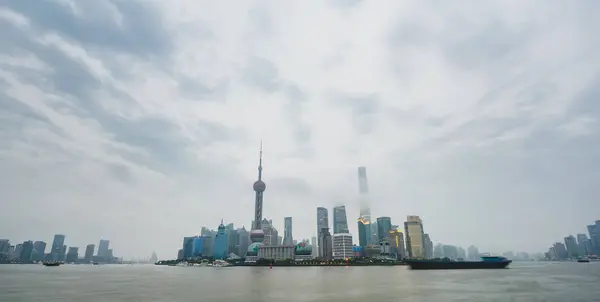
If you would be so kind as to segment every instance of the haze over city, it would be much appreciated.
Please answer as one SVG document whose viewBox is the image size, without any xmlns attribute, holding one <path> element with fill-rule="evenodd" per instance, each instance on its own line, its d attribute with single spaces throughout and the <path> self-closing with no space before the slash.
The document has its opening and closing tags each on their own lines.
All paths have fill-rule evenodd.
<svg viewBox="0 0 600 302">
<path fill-rule="evenodd" d="M 264 216 L 282 231 L 284 216 L 294 217 L 294 239 L 316 236 L 316 207 L 346 206 L 350 231 L 356 240 L 359 209 L 357 166 L 367 166 L 372 217 L 390 216 L 394 224 L 402 224 L 408 215 L 419 215 L 433 242 L 479 247 L 480 251 L 512 251 L 545 252 L 550 244 L 570 234 L 587 233 L 585 226 L 600 217 L 598 180 L 600 176 L 599 91 L 600 54 L 599 21 L 594 14 L 600 7 L 596 1 L 510 1 L 461 2 L 384 1 L 221 2 L 203 1 L 22 1 L 3 1 L 0 12 L 0 78 L 0 236 L 15 242 L 40 239 L 51 243 L 54 234 L 65 234 L 67 245 L 84 247 L 104 237 L 121 257 L 148 256 L 154 251 L 162 258 L 174 258 L 184 236 L 199 234 L 202 226 L 214 228 L 222 221 L 251 229 L 259 148 L 263 141 Z"/>
</svg>

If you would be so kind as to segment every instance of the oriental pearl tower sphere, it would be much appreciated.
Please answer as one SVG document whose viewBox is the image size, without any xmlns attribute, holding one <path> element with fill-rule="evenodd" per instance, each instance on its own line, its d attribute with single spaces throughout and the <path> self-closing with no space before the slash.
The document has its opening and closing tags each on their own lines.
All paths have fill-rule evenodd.
<svg viewBox="0 0 600 302">
<path fill-rule="evenodd" d="M 258 174 L 258 180 L 253 184 L 253 188 L 255 192 L 255 209 L 254 222 L 250 234 L 250 238 L 253 243 L 262 243 L 264 239 L 265 235 L 262 229 L 262 220 L 263 194 L 266 189 L 266 184 L 262 180 L 262 143 L 261 141 L 260 155 L 259 159 Z"/>
</svg>

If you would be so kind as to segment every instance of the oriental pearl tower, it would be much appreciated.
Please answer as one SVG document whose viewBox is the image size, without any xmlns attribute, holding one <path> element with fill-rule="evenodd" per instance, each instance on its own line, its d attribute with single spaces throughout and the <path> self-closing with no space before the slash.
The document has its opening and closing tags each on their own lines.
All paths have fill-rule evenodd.
<svg viewBox="0 0 600 302">
<path fill-rule="evenodd" d="M 255 207 L 254 220 L 250 234 L 250 238 L 253 243 L 262 243 L 264 239 L 265 235 L 262 229 L 262 224 L 263 194 L 266 189 L 266 184 L 262 180 L 262 142 L 261 142 L 259 159 L 258 174 L 258 180 L 254 182 L 253 187 L 255 194 Z"/>
</svg>

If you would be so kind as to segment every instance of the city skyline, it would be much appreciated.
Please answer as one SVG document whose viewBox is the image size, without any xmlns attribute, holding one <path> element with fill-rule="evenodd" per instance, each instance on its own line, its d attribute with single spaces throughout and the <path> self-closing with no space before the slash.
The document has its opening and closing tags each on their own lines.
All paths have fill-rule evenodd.
<svg viewBox="0 0 600 302">
<path fill-rule="evenodd" d="M 600 71 L 599 43 L 593 30 L 600 26 L 595 2 L 516 3 L 507 7 L 502 1 L 488 1 L 466 6 L 455 3 L 436 5 L 419 1 L 394 1 L 385 6 L 371 1 L 316 1 L 308 3 L 237 3 L 235 10 L 220 2 L 177 1 L 171 2 L 107 1 L 42 1 L 35 6 L 7 0 L 0 8 L 0 31 L 5 42 L 0 49 L 0 230 L 10 241 L 41 240 L 51 242 L 55 233 L 67 235 L 67 245 L 83 249 L 91 238 L 109 238 L 119 256 L 169 255 L 180 246 L 183 237 L 200 233 L 202 225 L 216 229 L 221 220 L 250 229 L 256 201 L 252 185 L 257 179 L 258 143 L 264 139 L 263 178 L 266 185 L 262 214 L 283 234 L 285 217 L 293 217 L 294 238 L 316 237 L 316 208 L 320 206 L 329 210 L 330 233 L 334 206 L 345 205 L 349 231 L 357 241 L 357 219 L 360 215 L 356 167 L 367 167 L 371 220 L 384 215 L 400 226 L 407 215 L 419 215 L 433 241 L 500 252 L 505 250 L 543 252 L 569 234 L 587 233 L 585 224 L 600 218 L 596 200 L 600 189 L 594 182 L 600 175 L 600 138 L 597 76 Z"/>
</svg>

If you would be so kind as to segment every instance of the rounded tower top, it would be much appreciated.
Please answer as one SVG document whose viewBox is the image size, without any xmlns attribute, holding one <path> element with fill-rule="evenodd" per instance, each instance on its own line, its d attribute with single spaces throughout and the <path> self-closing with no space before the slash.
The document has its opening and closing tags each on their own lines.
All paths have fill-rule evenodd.
<svg viewBox="0 0 600 302">
<path fill-rule="evenodd" d="M 254 191 L 259 192 L 264 192 L 266 189 L 266 184 L 261 180 L 257 180 L 253 185 L 253 187 Z"/>
</svg>

